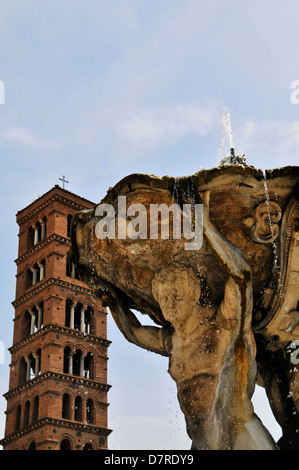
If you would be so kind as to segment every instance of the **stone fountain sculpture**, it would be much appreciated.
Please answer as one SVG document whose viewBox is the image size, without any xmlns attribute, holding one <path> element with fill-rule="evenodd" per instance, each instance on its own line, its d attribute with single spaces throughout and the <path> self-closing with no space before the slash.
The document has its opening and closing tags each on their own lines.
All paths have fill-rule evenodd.
<svg viewBox="0 0 299 470">
<path fill-rule="evenodd" d="M 233 160 L 229 160 L 217 167 L 182 178 L 136 174 L 126 177 L 109 190 L 101 203 L 92 210 L 78 213 L 73 220 L 71 250 L 68 258 L 76 267 L 80 278 L 99 292 L 108 306 L 118 327 L 127 340 L 142 348 L 169 357 L 169 373 L 177 385 L 178 400 L 186 421 L 187 432 L 192 441 L 192 449 L 299 449 L 299 373 L 296 367 L 296 349 L 292 349 L 299 337 L 299 167 L 287 167 L 266 171 L 256 169 L 232 154 Z M 251 400 L 256 383 L 264 387 L 275 417 L 282 429 L 282 437 L 277 444 L 255 413 Z M 176 224 L 179 219 L 182 225 L 189 217 L 195 238 L 195 224 L 200 219 L 203 236 L 192 245 L 190 236 L 185 236 Z M 169 207 L 178 210 L 168 213 L 167 225 L 162 215 L 152 220 L 152 208 Z M 140 311 L 153 320 L 155 326 L 141 324 L 133 310 Z M 142 207 L 146 211 L 140 220 Z"/>
</svg>

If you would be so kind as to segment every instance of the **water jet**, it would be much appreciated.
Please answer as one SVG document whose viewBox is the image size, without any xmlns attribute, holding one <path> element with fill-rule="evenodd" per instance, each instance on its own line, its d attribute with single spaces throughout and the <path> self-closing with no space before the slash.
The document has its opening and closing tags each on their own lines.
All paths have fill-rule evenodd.
<svg viewBox="0 0 299 470">
<path fill-rule="evenodd" d="M 104 299 L 118 327 L 126 339 L 137 346 L 169 358 L 169 372 L 176 384 L 179 403 L 185 416 L 187 432 L 192 441 L 192 449 L 299 449 L 299 439 L 295 430 L 299 428 L 299 376 L 288 352 L 288 345 L 299 338 L 298 288 L 299 274 L 299 167 L 284 167 L 265 172 L 247 164 L 244 155 L 238 156 L 231 145 L 231 154 L 217 167 L 179 178 L 140 174 L 128 175 L 108 191 L 101 203 L 110 204 L 117 210 L 118 196 L 126 196 L 126 205 L 142 204 L 150 214 L 151 204 L 171 205 L 175 199 L 184 217 L 184 204 L 203 204 L 203 245 L 199 250 L 184 250 L 184 239 L 154 239 L 147 238 L 97 239 L 94 228 L 100 219 L 96 215 L 96 209 L 75 215 L 72 227 L 72 244 L 69 257 L 76 266 L 80 279 L 93 286 Z M 277 444 L 255 413 L 251 401 L 256 382 L 265 388 L 275 417 L 282 428 L 282 437 Z M 133 309 L 144 313 L 144 325 L 134 316 Z M 146 325 L 146 316 L 151 318 L 156 326 Z M 174 220 L 169 213 L 170 232 Z"/>
</svg>

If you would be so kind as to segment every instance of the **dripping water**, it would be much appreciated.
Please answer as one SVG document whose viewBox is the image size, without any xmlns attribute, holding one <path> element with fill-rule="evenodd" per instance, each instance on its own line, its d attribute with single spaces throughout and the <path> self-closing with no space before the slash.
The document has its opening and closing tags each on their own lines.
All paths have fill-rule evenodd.
<svg viewBox="0 0 299 470">
<path fill-rule="evenodd" d="M 263 174 L 263 181 L 265 193 L 268 215 L 269 225 L 272 236 L 273 237 L 274 237 L 274 233 L 272 221 L 270 211 L 270 198 L 267 181 L 266 171 L 264 169 L 262 170 Z M 272 242 L 274 257 L 274 273 L 278 273 L 278 258 L 277 247 L 274 239 Z"/>
<path fill-rule="evenodd" d="M 262 173 L 263 171 L 263 181 L 265 192 L 266 202 L 268 210 L 268 214 L 270 230 L 271 230 L 272 236 L 274 235 L 273 227 L 270 212 L 270 199 L 268 187 L 266 173 L 266 172 L 263 168 Z"/>
<path fill-rule="evenodd" d="M 179 177 L 174 177 L 174 183 L 172 196 L 172 200 L 175 202 L 177 202 L 179 197 Z"/>
</svg>

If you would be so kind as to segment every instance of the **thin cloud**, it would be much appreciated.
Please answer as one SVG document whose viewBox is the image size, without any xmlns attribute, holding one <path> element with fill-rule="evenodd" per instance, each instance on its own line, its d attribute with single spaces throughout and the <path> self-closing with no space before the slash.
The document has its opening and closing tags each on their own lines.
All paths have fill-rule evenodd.
<svg viewBox="0 0 299 470">
<path fill-rule="evenodd" d="M 94 128 L 79 128 L 74 130 L 74 134 L 73 138 L 75 143 L 84 146 L 94 146 L 96 142 L 96 138 L 99 133 L 97 129 L 93 127 Z"/>
<path fill-rule="evenodd" d="M 20 127 L 12 126 L 3 132 L 0 136 L 0 140 L 3 142 L 10 142 L 30 147 L 34 147 L 40 149 L 52 149 L 60 147 L 59 143 L 51 140 L 41 138 L 36 135 L 27 129 Z"/>
<path fill-rule="evenodd" d="M 220 113 L 216 106 L 208 105 L 184 104 L 186 105 L 167 105 L 151 108 L 143 108 L 137 110 L 129 116 L 125 118 L 117 124 L 116 131 L 118 138 L 127 142 L 135 147 L 157 147 L 161 145 L 168 145 L 174 143 L 187 136 L 197 136 L 202 137 L 207 135 L 214 127 L 219 120 Z"/>
<path fill-rule="evenodd" d="M 268 168 L 276 166 L 282 166 L 294 164 L 299 155 L 299 121 L 280 121 L 270 120 L 260 121 L 248 119 L 237 128 L 236 132 L 238 143 L 237 153 L 245 153 L 249 163 L 258 166 L 263 162 L 264 166 Z"/>
</svg>

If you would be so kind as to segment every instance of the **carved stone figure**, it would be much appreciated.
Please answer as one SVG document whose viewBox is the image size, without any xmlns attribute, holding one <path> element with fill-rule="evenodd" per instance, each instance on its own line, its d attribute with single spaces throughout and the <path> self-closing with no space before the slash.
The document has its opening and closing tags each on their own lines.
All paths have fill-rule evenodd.
<svg viewBox="0 0 299 470">
<path fill-rule="evenodd" d="M 81 279 L 99 292 L 107 303 L 116 323 L 126 339 L 138 346 L 169 357 L 169 373 L 177 385 L 178 400 L 186 421 L 187 431 L 194 449 L 282 449 L 299 448 L 299 423 L 298 419 L 299 381 L 295 364 L 294 341 L 299 339 L 299 246 L 298 167 L 288 167 L 265 173 L 247 165 L 224 165 L 211 170 L 204 170 L 189 177 L 178 178 L 131 174 L 109 190 L 106 196 L 94 210 L 80 213 L 74 218 L 72 229 L 72 246 L 69 258 L 75 265 Z M 251 400 L 256 383 L 265 387 L 273 412 L 283 431 L 283 436 L 277 445 L 255 413 Z M 189 219 L 195 236 L 200 213 L 202 236 L 186 250 L 186 238 L 190 239 L 183 230 Z M 154 321 L 155 326 L 141 324 L 134 314 L 134 308 L 147 315 Z M 151 218 L 156 208 L 172 208 L 167 218 Z M 196 212 L 199 206 L 203 212 Z"/>
</svg>

